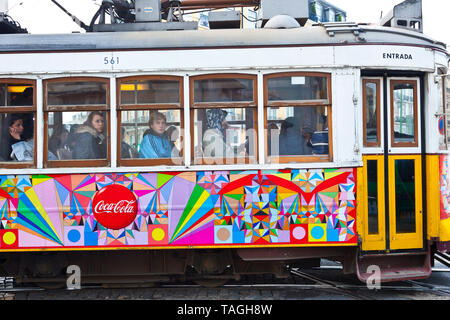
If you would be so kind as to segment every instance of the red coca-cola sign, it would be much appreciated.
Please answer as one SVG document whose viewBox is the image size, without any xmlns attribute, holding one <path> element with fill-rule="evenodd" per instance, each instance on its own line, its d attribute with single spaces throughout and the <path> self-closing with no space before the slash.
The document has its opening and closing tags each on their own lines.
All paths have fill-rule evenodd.
<svg viewBox="0 0 450 320">
<path fill-rule="evenodd" d="M 133 192 L 132 192 L 125 186 L 117 184 L 113 184 L 105 187 L 98 191 L 94 196 L 92 203 L 92 208 L 94 216 L 98 222 L 98 223 L 107 228 L 116 230 L 124 228 L 130 225 L 134 220 L 136 216 L 138 207 L 136 198 Z"/>
</svg>

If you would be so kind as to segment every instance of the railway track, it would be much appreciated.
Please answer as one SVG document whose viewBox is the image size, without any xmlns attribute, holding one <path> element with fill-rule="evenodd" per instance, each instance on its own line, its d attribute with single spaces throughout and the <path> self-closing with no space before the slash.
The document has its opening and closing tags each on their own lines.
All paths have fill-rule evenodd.
<svg viewBox="0 0 450 320">
<path fill-rule="evenodd" d="M 173 299 L 198 300 L 207 300 L 220 298 L 224 300 L 230 299 L 234 300 L 245 299 L 277 300 L 288 299 L 300 299 L 310 296 L 326 297 L 331 295 L 334 299 L 355 300 L 374 300 L 383 299 L 382 293 L 388 292 L 392 295 L 416 294 L 425 293 L 443 299 L 450 299 L 450 286 L 430 284 L 412 280 L 394 284 L 383 284 L 381 290 L 370 290 L 363 284 L 325 279 L 330 277 L 320 276 L 320 272 L 328 272 L 336 268 L 327 268 L 303 271 L 292 269 L 290 278 L 281 280 L 258 277 L 249 278 L 242 281 L 230 283 L 218 288 L 206 288 L 193 284 L 162 284 L 157 287 L 138 287 L 130 285 L 125 285 L 120 288 L 110 288 L 87 286 L 77 290 L 48 290 L 32 287 L 14 287 L 10 279 L 0 284 L 0 300 L 23 299 L 27 300 L 56 299 L 69 299 L 80 300 L 85 298 L 98 300 L 109 299 L 152 299 L 169 300 Z"/>
<path fill-rule="evenodd" d="M 369 290 L 366 285 L 354 280 L 345 279 L 337 280 L 341 272 L 342 266 L 335 265 L 323 265 L 319 268 L 305 270 L 291 269 L 291 276 L 287 279 L 277 279 L 266 276 L 256 276 L 244 278 L 240 281 L 232 281 L 227 284 L 216 289 L 222 293 L 226 292 L 229 298 L 241 299 L 242 292 L 257 299 L 275 299 L 282 298 L 283 292 L 290 292 L 295 296 L 301 297 L 302 293 L 315 291 L 330 294 L 345 299 L 368 300 L 378 300 L 378 296 L 374 294 L 374 290 Z M 115 289 L 121 291 L 135 288 L 145 290 L 155 291 L 155 296 L 151 299 L 169 299 L 176 293 L 177 299 L 183 298 L 181 292 L 185 292 L 187 300 L 193 299 L 203 299 L 208 297 L 203 292 L 209 292 L 214 289 L 207 289 L 195 284 L 159 284 L 157 288 L 140 284 L 123 284 L 119 287 L 85 286 L 80 290 L 46 290 L 36 287 L 21 287 L 15 286 L 13 278 L 0 278 L 0 300 L 11 300 L 17 298 L 34 298 L 38 299 L 45 298 L 46 294 L 53 295 L 58 291 L 61 296 L 69 295 L 82 297 L 83 292 L 92 292 L 97 290 L 96 299 L 101 299 L 102 291 Z M 410 292 L 417 293 L 426 292 L 443 298 L 450 299 L 450 281 L 445 285 L 428 283 L 421 281 L 410 280 L 405 282 L 382 284 L 380 292 L 400 293 Z M 442 259 L 435 259 L 439 262 L 433 270 L 433 274 L 443 274 L 450 273 L 450 268 L 442 267 Z M 198 293 L 197 297 L 190 296 L 189 291 L 193 290 Z M 114 297 L 114 293 L 109 296 Z M 132 294 L 128 297 L 133 298 Z M 117 298 L 121 297 L 120 293 Z"/>
</svg>

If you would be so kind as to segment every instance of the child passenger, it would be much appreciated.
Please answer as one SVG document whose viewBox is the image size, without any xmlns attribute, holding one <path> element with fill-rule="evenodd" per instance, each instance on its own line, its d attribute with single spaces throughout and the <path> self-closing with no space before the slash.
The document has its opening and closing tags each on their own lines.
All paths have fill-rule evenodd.
<svg viewBox="0 0 450 320">
<path fill-rule="evenodd" d="M 158 112 L 154 112 L 150 114 L 149 125 L 150 129 L 145 132 L 143 140 L 142 140 L 139 152 L 139 158 L 153 159 L 158 158 L 171 158 L 172 152 L 172 147 L 165 133 L 167 125 L 166 124 L 166 118 L 163 113 Z"/>
</svg>

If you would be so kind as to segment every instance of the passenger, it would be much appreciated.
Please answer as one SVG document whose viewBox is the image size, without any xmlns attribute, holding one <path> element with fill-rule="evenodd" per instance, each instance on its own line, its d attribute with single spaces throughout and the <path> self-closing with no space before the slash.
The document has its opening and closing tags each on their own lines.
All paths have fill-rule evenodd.
<svg viewBox="0 0 450 320">
<path fill-rule="evenodd" d="M 180 155 L 180 153 L 175 144 L 179 137 L 179 132 L 178 128 L 174 126 L 170 126 L 166 131 L 165 134 L 170 143 L 172 150 L 172 156 L 179 157 Z"/>
<path fill-rule="evenodd" d="M 207 129 L 204 134 L 203 139 L 203 153 L 204 157 L 215 157 L 219 158 L 230 157 L 234 157 L 235 153 L 233 148 L 228 144 L 226 142 L 225 134 L 226 130 L 229 126 L 226 120 L 227 113 L 225 110 L 217 109 L 210 109 L 206 111 L 207 121 Z"/>
<path fill-rule="evenodd" d="M 135 148 L 126 143 L 124 137 L 125 133 L 125 129 L 123 126 L 121 129 L 122 142 L 121 140 L 121 158 L 123 159 L 138 158 L 138 153 Z"/>
<path fill-rule="evenodd" d="M 58 154 L 58 150 L 63 149 L 68 149 L 67 145 L 69 133 L 67 129 L 66 129 L 62 126 L 58 126 L 56 127 L 55 127 L 51 136 L 49 139 L 48 146 L 48 150 L 54 154 L 56 157 Z"/>
<path fill-rule="evenodd" d="M 300 127 L 299 121 L 294 117 L 288 117 L 282 122 L 281 127 L 279 139 L 279 155 L 302 155 L 306 154 L 306 142 L 302 134 Z"/>
<path fill-rule="evenodd" d="M 106 159 L 106 139 L 103 133 L 104 129 L 104 118 L 103 113 L 96 111 L 90 113 L 87 120 L 81 126 L 76 129 L 74 137 L 73 159 Z"/>
<path fill-rule="evenodd" d="M 19 94 L 11 101 L 11 105 L 16 106 L 33 106 L 33 92 L 34 92 L 32 87 L 27 87 L 23 92 Z M 22 133 L 21 138 L 24 140 L 31 140 L 34 136 L 34 113 L 25 113 L 22 118 L 23 122 L 24 131 Z"/>
<path fill-rule="evenodd" d="M 70 127 L 69 133 L 68 136 L 67 144 L 69 148 L 69 150 L 74 150 L 75 146 L 76 134 L 77 129 L 82 125 L 79 124 L 72 124 Z"/>
<path fill-rule="evenodd" d="M 154 112 L 150 114 L 149 126 L 150 128 L 144 133 L 144 137 L 141 143 L 139 154 L 139 158 L 151 159 L 162 158 L 170 158 L 172 149 L 171 145 L 165 134 L 166 128 L 166 119 L 165 115 L 159 112 Z"/>
<path fill-rule="evenodd" d="M 312 153 L 316 155 L 319 154 L 328 154 L 329 152 L 329 142 L 328 137 L 329 135 L 327 121 L 327 116 L 323 116 L 319 119 L 322 125 L 322 130 L 315 131 L 311 137 Z"/>
<path fill-rule="evenodd" d="M 2 133 L 1 145 L 0 156 L 0 161 L 11 161 L 16 159 L 13 154 L 13 150 L 12 146 L 17 143 L 23 141 L 22 135 L 24 130 L 23 123 L 23 115 L 19 114 L 11 114 L 6 117 L 6 124 Z"/>
</svg>

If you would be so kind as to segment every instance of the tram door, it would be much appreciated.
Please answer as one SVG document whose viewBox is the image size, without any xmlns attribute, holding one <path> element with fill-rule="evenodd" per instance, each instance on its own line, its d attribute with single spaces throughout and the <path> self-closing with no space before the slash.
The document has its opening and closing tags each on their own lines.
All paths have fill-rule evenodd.
<svg viewBox="0 0 450 320">
<path fill-rule="evenodd" d="M 420 116 L 420 93 L 419 78 L 363 78 L 362 84 L 363 96 L 364 144 L 363 161 L 365 166 L 358 172 L 362 182 L 360 186 L 363 219 L 362 228 L 363 237 L 362 250 L 367 251 L 383 251 L 413 249 L 423 249 L 423 231 L 422 170 Z"/>
</svg>

